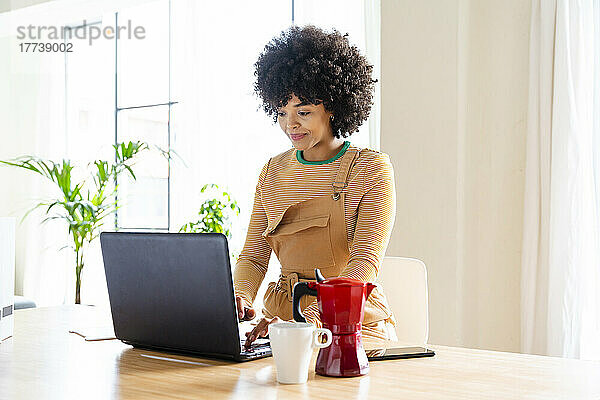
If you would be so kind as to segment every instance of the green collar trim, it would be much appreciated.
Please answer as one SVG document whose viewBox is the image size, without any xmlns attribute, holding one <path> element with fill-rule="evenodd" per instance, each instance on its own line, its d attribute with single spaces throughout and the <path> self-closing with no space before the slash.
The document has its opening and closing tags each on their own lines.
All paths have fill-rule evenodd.
<svg viewBox="0 0 600 400">
<path fill-rule="evenodd" d="M 299 162 L 306 165 L 318 165 L 327 164 L 333 162 L 342 156 L 346 151 L 350 145 L 350 141 L 345 141 L 343 146 L 339 152 L 333 157 L 327 160 L 321 161 L 308 161 L 303 158 L 303 152 L 301 151 L 296 150 L 296 157 Z"/>
</svg>

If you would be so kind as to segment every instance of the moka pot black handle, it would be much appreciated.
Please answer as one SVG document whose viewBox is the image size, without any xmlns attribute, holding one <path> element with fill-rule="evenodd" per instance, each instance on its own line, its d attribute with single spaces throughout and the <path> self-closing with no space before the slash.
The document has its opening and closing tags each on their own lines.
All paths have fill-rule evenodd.
<svg viewBox="0 0 600 400">
<path fill-rule="evenodd" d="M 317 291 L 315 287 L 316 283 L 314 282 L 299 282 L 294 285 L 293 292 L 293 315 L 294 321 L 299 322 L 306 322 L 305 318 L 301 312 L 300 305 L 300 300 L 303 296 L 308 295 L 317 296 Z"/>
<path fill-rule="evenodd" d="M 300 305 L 300 299 L 305 295 L 317 296 L 316 283 L 325 280 L 321 273 L 319 269 L 315 269 L 316 282 L 299 282 L 294 285 L 293 292 L 293 317 L 296 322 L 306 322 L 305 318 L 301 312 Z"/>
</svg>

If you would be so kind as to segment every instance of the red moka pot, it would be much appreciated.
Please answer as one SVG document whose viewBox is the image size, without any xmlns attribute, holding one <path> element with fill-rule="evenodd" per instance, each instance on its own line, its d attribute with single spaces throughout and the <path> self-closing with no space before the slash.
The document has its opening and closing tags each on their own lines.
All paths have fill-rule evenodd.
<svg viewBox="0 0 600 400">
<path fill-rule="evenodd" d="M 364 303 L 376 285 L 352 279 L 340 277 L 324 279 L 318 269 L 315 269 L 317 282 L 300 282 L 295 285 L 293 291 L 293 312 L 294 320 L 298 322 L 307 322 L 300 311 L 300 298 L 305 295 L 312 295 L 317 297 L 320 315 L 323 327 L 331 330 L 333 338 L 331 346 L 320 349 L 316 364 L 316 373 L 324 376 L 347 377 L 365 375 L 369 370 L 368 360 L 362 344 L 361 330 L 364 313 Z"/>
</svg>

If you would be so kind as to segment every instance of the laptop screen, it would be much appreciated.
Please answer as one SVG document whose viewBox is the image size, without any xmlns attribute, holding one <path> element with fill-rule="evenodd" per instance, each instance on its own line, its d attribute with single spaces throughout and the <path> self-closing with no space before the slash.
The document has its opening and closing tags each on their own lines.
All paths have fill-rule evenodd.
<svg viewBox="0 0 600 400">
<path fill-rule="evenodd" d="M 100 237 L 115 334 L 118 339 L 136 345 L 185 351 L 204 354 L 226 355 L 237 356 L 240 352 L 239 336 L 227 239 L 221 233 L 165 233 L 103 232 Z"/>
</svg>

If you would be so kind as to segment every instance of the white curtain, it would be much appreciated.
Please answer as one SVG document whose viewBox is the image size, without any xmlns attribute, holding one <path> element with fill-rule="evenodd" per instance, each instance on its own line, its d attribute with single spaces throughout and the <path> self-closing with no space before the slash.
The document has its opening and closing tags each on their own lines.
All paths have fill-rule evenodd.
<svg viewBox="0 0 600 400">
<path fill-rule="evenodd" d="M 16 37 L 16 24 L 22 24 L 28 19 L 22 18 L 28 10 L 20 10 L 14 13 L 4 13 L 0 18 L 1 67 L 2 74 L 3 100 L 1 106 L 2 119 L 0 159 L 5 160 L 24 155 L 34 155 L 46 158 L 59 159 L 65 156 L 64 86 L 64 54 L 24 54 L 19 51 L 19 41 Z M 44 225 L 39 225 L 44 216 L 43 210 L 31 214 L 24 222 L 19 223 L 26 211 L 39 202 L 57 194 L 55 187 L 40 177 L 11 167 L 1 166 L 0 179 L 3 185 L 0 212 L 3 216 L 13 216 L 17 218 L 16 235 L 16 279 L 15 292 L 27 296 L 41 305 L 62 304 L 66 289 L 67 275 L 70 271 L 65 268 L 71 258 L 68 250 L 58 251 L 68 240 L 66 227 L 59 222 L 53 221 Z M 36 16 L 34 21 L 43 25 L 50 25 L 56 21 L 50 14 Z"/>
<path fill-rule="evenodd" d="M 600 66 L 600 1 L 533 0 L 530 45 L 530 77 L 522 267 L 522 352 L 589 359 L 600 359 Z"/>
<path fill-rule="evenodd" d="M 114 105 L 111 97 L 107 100 L 110 111 L 99 125 L 91 117 L 89 130 L 82 129 L 81 122 L 72 127 L 74 113 L 65 107 L 70 95 L 70 106 L 75 103 L 72 93 L 66 94 L 66 74 L 94 75 L 94 71 L 75 67 L 74 59 L 87 57 L 86 49 L 79 45 L 71 55 L 71 70 L 65 70 L 65 53 L 21 53 L 19 44 L 33 40 L 17 39 L 17 26 L 60 26 L 86 20 L 90 22 L 107 15 L 109 24 L 114 22 L 110 15 L 119 7 L 140 3 L 148 0 L 107 1 L 91 0 L 57 0 L 0 14 L 0 117 L 0 159 L 5 160 L 24 155 L 32 155 L 60 162 L 64 158 L 72 159 L 76 165 L 81 165 L 99 156 L 98 151 L 103 142 L 96 134 L 108 123 L 111 137 Z M 59 220 L 40 225 L 46 214 L 40 208 L 20 224 L 22 217 L 33 205 L 58 195 L 55 185 L 32 173 L 0 165 L 0 180 L 2 184 L 2 195 L 0 199 L 0 215 L 17 217 L 15 292 L 34 300 L 40 307 L 74 302 L 75 282 L 74 255 L 70 248 L 60 249 L 70 243 L 66 224 Z M 97 241 L 88 251 L 82 277 L 82 303 L 106 305 L 107 297 L 99 246 Z M 95 101 L 90 103 L 90 107 L 106 99 L 106 92 L 95 87 L 86 94 Z M 94 83 L 112 93 L 112 85 L 100 80 Z M 98 40 L 94 48 L 111 45 L 105 41 Z M 105 69 L 105 65 L 98 65 L 97 69 Z M 90 115 L 100 110 L 90 109 Z"/>
<path fill-rule="evenodd" d="M 381 83 L 381 1 L 379 0 L 364 1 L 364 19 L 365 23 L 364 27 L 365 37 L 365 55 L 373 66 L 373 75 L 379 82 L 375 85 L 374 102 L 368 122 L 369 126 L 369 139 L 367 147 L 375 150 L 380 151 L 380 105 L 381 95 L 380 91 Z"/>
<path fill-rule="evenodd" d="M 186 164 L 176 159 L 171 166 L 171 225 L 173 231 L 195 218 L 203 199 L 200 190 L 204 184 L 214 183 L 232 195 L 241 209 L 240 217 L 232 221 L 232 237 L 228 244 L 231 253 L 238 255 L 243 246 L 259 172 L 269 157 L 286 150 L 291 146 L 278 126 L 274 126 L 259 108 L 258 100 L 253 96 L 253 64 L 263 47 L 270 39 L 288 26 L 291 20 L 291 2 L 274 0 L 258 4 L 251 2 L 200 2 L 192 0 L 172 0 L 171 7 L 172 26 L 171 99 L 178 102 L 173 108 L 171 119 L 172 146 Z M 272 256 L 270 272 L 273 276 L 278 274 L 277 259 Z"/>
</svg>

